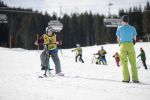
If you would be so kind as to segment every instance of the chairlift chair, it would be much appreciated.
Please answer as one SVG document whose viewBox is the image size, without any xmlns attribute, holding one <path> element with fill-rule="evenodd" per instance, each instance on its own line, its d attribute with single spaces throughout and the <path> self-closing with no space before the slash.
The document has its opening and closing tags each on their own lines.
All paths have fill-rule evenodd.
<svg viewBox="0 0 150 100">
<path fill-rule="evenodd" d="M 63 29 L 63 24 L 57 20 L 53 20 L 48 23 L 48 27 L 50 27 L 54 29 L 54 31 L 59 32 Z"/>
<path fill-rule="evenodd" d="M 121 19 L 115 18 L 105 18 L 103 21 L 105 26 L 108 27 L 117 27 L 121 25 Z"/>
</svg>

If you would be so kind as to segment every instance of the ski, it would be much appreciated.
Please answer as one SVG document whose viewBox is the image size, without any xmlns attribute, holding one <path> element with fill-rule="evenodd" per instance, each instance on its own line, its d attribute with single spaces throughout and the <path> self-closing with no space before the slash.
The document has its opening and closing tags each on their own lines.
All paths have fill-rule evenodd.
<svg viewBox="0 0 150 100">
<path fill-rule="evenodd" d="M 47 76 L 43 75 L 38 76 L 38 78 L 44 78 L 55 77 L 55 75 L 51 75 L 53 74 L 49 75 L 45 75 Z"/>
<path fill-rule="evenodd" d="M 45 75 L 46 74 L 40 75 L 39 74 L 38 78 L 43 78 L 56 77 L 65 77 L 65 75 L 63 74 L 56 75 L 58 74 L 54 75 L 50 73 L 51 74 Z"/>
</svg>

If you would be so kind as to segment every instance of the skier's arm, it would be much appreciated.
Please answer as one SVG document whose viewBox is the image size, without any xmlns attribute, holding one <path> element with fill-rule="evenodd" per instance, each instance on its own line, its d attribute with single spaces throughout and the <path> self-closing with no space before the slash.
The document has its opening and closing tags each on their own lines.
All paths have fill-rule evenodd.
<svg viewBox="0 0 150 100">
<path fill-rule="evenodd" d="M 136 42 L 136 38 L 133 39 L 133 44 L 137 43 Z"/>
<path fill-rule="evenodd" d="M 137 58 L 141 56 L 141 55 L 140 53 L 137 57 Z"/>
<path fill-rule="evenodd" d="M 56 44 L 58 45 L 62 45 L 62 39 L 61 41 L 60 37 L 57 36 L 56 39 Z"/>
<path fill-rule="evenodd" d="M 120 38 L 121 37 L 117 36 L 117 41 L 120 45 Z"/>
<path fill-rule="evenodd" d="M 70 51 L 74 52 L 76 50 L 74 49 Z"/>
<path fill-rule="evenodd" d="M 98 52 L 93 55 L 99 55 L 99 52 Z"/>
<path fill-rule="evenodd" d="M 121 37 L 117 36 L 117 41 L 119 44 L 120 47 L 120 38 Z"/>
<path fill-rule="evenodd" d="M 107 54 L 106 50 L 105 53 L 106 54 Z"/>
<path fill-rule="evenodd" d="M 134 34 L 133 39 L 133 44 L 137 43 L 136 42 L 136 38 L 137 34 L 135 27 L 134 29 L 133 27 L 134 32 L 133 36 Z"/>
<path fill-rule="evenodd" d="M 114 57 L 115 57 L 115 55 L 111 56 Z"/>
<path fill-rule="evenodd" d="M 35 41 L 35 45 L 43 45 L 44 41 L 43 36 L 42 36 L 37 40 Z"/>
<path fill-rule="evenodd" d="M 72 52 L 77 50 L 77 48 L 75 49 L 73 49 Z"/>
</svg>

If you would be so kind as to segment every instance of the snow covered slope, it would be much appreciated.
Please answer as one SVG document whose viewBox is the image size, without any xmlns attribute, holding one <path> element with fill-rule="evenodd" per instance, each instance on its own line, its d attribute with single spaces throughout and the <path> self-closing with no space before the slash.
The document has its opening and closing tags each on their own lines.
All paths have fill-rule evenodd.
<svg viewBox="0 0 150 100">
<path fill-rule="evenodd" d="M 60 77 L 38 78 L 38 75 L 42 75 L 40 74 L 45 73 L 40 70 L 40 55 L 41 51 L 33 50 L 26 50 L 18 48 L 11 49 L 5 48 L 0 48 L 0 100 L 149 100 L 150 96 L 150 53 L 149 51 L 150 47 L 150 43 L 137 43 L 135 46 L 137 56 L 140 52 L 140 47 L 144 48 L 147 58 L 147 63 L 149 70 L 145 70 L 142 66 L 139 70 L 138 68 L 139 73 L 139 77 L 140 83 L 138 84 L 132 83 L 122 83 L 122 71 L 121 67 L 117 67 L 114 59 L 112 55 L 119 50 L 118 44 L 112 44 L 102 45 L 107 52 L 106 58 L 108 62 L 108 65 L 100 65 L 92 64 L 91 61 L 93 57 L 93 53 L 95 53 L 102 47 L 100 46 L 83 47 L 83 58 L 85 62 L 84 64 L 79 62 L 75 63 L 75 58 L 74 60 L 75 53 L 70 51 L 73 49 L 64 49 L 59 51 L 59 55 L 61 62 L 62 70 L 65 75 L 64 77 Z M 50 61 L 51 68 L 54 68 L 54 65 L 52 61 Z M 55 75 L 55 70 L 51 72 Z"/>
</svg>

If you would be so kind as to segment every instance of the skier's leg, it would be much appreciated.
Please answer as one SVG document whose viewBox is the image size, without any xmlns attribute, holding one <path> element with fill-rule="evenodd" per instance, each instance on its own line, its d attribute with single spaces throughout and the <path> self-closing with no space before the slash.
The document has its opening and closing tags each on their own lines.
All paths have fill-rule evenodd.
<svg viewBox="0 0 150 100">
<path fill-rule="evenodd" d="M 84 61 L 81 57 L 81 62 L 84 63 Z"/>
<path fill-rule="evenodd" d="M 145 67 L 146 71 L 147 69 L 146 60 L 143 61 L 142 59 L 143 66 Z"/>
<path fill-rule="evenodd" d="M 101 56 L 101 60 L 103 64 L 104 66 L 105 64 L 104 56 Z"/>
<path fill-rule="evenodd" d="M 105 63 L 106 64 L 107 64 L 106 57 L 104 55 L 103 59 Z"/>
<path fill-rule="evenodd" d="M 50 66 L 50 54 L 49 56 L 48 59 L 49 57 L 48 62 L 48 73 L 51 74 L 50 69 L 51 71 Z"/>
<path fill-rule="evenodd" d="M 118 67 L 118 63 L 116 59 L 116 63 Z"/>
<path fill-rule="evenodd" d="M 76 63 L 79 55 L 76 55 L 75 60 Z"/>
<path fill-rule="evenodd" d="M 102 59 L 100 55 L 98 58 L 98 59 L 100 66 L 101 64 Z"/>
<path fill-rule="evenodd" d="M 96 64 L 99 64 L 99 59 L 96 57 L 95 56 Z"/>
<path fill-rule="evenodd" d="M 119 66 L 119 61 L 117 59 L 116 61 L 118 68 L 120 65 Z"/>
<path fill-rule="evenodd" d="M 46 51 L 44 49 L 40 56 L 41 66 L 41 70 L 45 70 L 46 63 L 45 62 Z"/>
<path fill-rule="evenodd" d="M 82 58 L 82 54 L 80 54 L 80 58 L 79 58 L 82 63 L 84 63 L 83 59 Z"/>
<path fill-rule="evenodd" d="M 126 49 L 126 45 L 122 44 L 120 44 L 120 56 L 122 68 L 123 74 L 123 81 L 130 81 L 130 77 L 128 68 L 128 64 L 127 53 L 125 49 Z"/>
<path fill-rule="evenodd" d="M 47 74 L 47 71 L 49 71 L 49 54 L 46 54 L 45 59 L 45 65 L 46 63 L 45 70 L 45 74 L 43 75 L 47 76 L 46 72 Z M 51 72 L 49 72 L 49 73 L 50 73 Z"/>
<path fill-rule="evenodd" d="M 132 43 L 131 42 L 128 46 L 128 53 L 129 61 L 131 66 L 132 80 L 134 81 L 138 81 L 138 73 L 136 65 L 136 59 L 134 47 Z"/>
<path fill-rule="evenodd" d="M 55 65 L 55 70 L 56 74 L 61 72 L 61 68 L 60 61 L 58 57 L 58 54 L 57 53 L 53 53 L 52 55 L 51 53 L 51 56 Z"/>
</svg>

